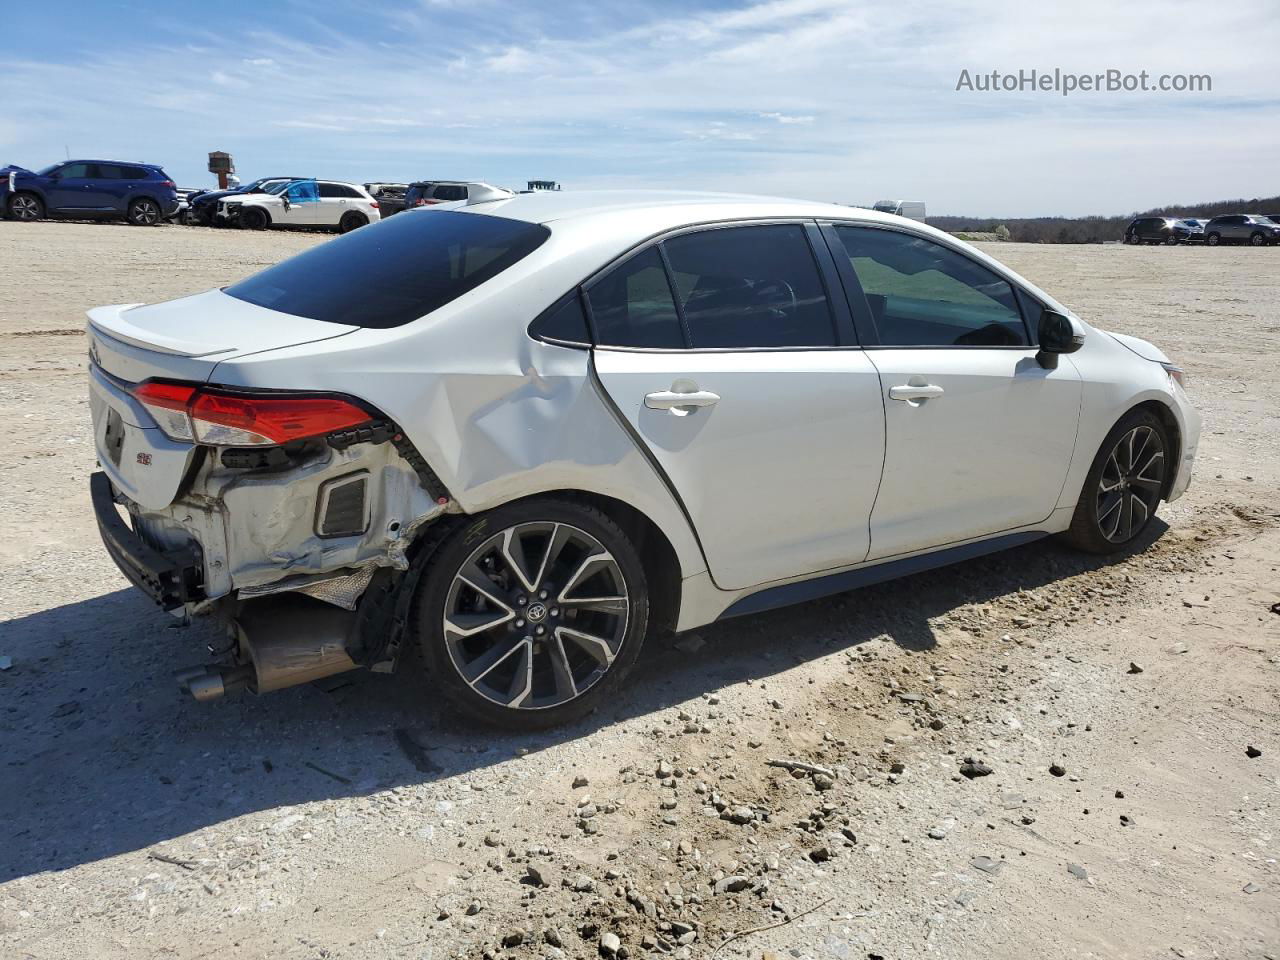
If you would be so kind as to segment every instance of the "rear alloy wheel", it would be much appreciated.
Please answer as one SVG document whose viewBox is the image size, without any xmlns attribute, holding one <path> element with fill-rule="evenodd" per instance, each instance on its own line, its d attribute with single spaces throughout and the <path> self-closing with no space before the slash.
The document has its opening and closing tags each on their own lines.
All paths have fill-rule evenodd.
<svg viewBox="0 0 1280 960">
<path fill-rule="evenodd" d="M 647 586 L 638 554 L 624 533 L 604 513 L 570 501 L 546 500 L 512 504 L 476 518 L 455 531 L 433 557 L 419 594 L 416 627 L 431 681 L 462 711 L 474 719 L 518 729 L 553 726 L 582 716 L 611 695 L 637 658 L 648 624 Z"/>
<path fill-rule="evenodd" d="M 1109 553 L 1121 549 L 1138 538 L 1154 515 L 1164 492 L 1166 473 L 1169 468 L 1169 445 L 1164 426 L 1153 414 L 1145 410 L 1135 410 L 1121 420 L 1105 440 L 1085 482 L 1067 537 L 1076 546 L 1093 553 Z"/>
<path fill-rule="evenodd" d="M 9 216 L 16 220 L 24 222 L 31 222 L 44 218 L 44 209 L 41 200 L 35 195 L 28 193 L 17 193 L 10 198 L 7 205 Z"/>
<path fill-rule="evenodd" d="M 153 200 L 149 198 L 139 198 L 130 203 L 127 213 L 127 219 L 130 224 L 142 226 L 153 226 L 159 223 L 161 219 L 161 211 L 159 205 Z"/>
<path fill-rule="evenodd" d="M 368 219 L 363 215 L 354 211 L 349 211 L 342 216 L 338 225 L 339 232 L 345 234 L 368 224 Z"/>
<path fill-rule="evenodd" d="M 1256 232 L 1250 235 L 1250 242 L 1252 246 L 1259 247 L 1265 245 L 1266 241 L 1266 237 L 1260 232 Z"/>
</svg>

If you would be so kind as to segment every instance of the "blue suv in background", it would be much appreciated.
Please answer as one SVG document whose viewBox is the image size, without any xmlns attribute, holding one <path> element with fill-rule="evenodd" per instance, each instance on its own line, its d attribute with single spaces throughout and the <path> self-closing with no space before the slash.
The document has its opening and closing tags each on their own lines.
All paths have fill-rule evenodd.
<svg viewBox="0 0 1280 960">
<path fill-rule="evenodd" d="M 12 219 L 29 222 L 51 216 L 81 219 L 123 219 L 135 225 L 156 225 L 176 213 L 179 207 L 179 197 L 174 183 L 160 166 L 146 163 L 88 160 L 71 160 L 51 165 L 37 172 L 11 167 L 0 181 L 0 199 L 3 211 Z"/>
</svg>

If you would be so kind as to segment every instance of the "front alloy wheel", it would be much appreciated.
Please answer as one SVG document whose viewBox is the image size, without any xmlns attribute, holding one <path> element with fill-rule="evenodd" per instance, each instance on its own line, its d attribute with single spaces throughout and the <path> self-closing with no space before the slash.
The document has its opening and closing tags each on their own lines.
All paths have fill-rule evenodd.
<svg viewBox="0 0 1280 960">
<path fill-rule="evenodd" d="M 1138 538 L 1154 515 L 1164 492 L 1169 464 L 1169 445 L 1164 424 L 1147 409 L 1137 409 L 1123 418 L 1109 434 L 1091 467 L 1066 536 L 1075 546 L 1093 553 L 1109 553 L 1121 549 Z"/>
<path fill-rule="evenodd" d="M 32 194 L 20 193 L 13 196 L 9 201 L 8 207 L 10 216 L 19 221 L 30 222 L 41 219 L 44 214 L 40 200 Z"/>
<path fill-rule="evenodd" d="M 1144 528 L 1160 499 L 1165 469 L 1164 439 L 1149 425 L 1139 425 L 1125 433 L 1111 451 L 1105 462 L 1096 492 L 1096 513 L 1101 531 L 1109 542 L 1120 545 L 1130 541 Z"/>
<path fill-rule="evenodd" d="M 647 592 L 639 556 L 625 535 L 607 516 L 581 504 L 559 501 L 513 504 L 471 521 L 454 533 L 433 558 L 421 593 L 418 620 L 419 640 L 432 677 L 464 712 L 482 720 L 522 728 L 548 726 L 581 716 L 608 695 L 635 660 L 647 628 Z"/>
</svg>

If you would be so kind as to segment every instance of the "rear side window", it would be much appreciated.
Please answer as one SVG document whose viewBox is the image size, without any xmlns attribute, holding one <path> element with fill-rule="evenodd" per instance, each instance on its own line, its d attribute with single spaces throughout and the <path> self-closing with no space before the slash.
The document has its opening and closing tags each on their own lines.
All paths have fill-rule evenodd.
<svg viewBox="0 0 1280 960">
<path fill-rule="evenodd" d="M 598 344 L 603 345 L 654 348 L 682 349 L 686 346 L 667 275 L 656 247 L 651 247 L 622 264 L 591 286 L 587 293 Z"/>
<path fill-rule="evenodd" d="M 865 294 L 882 346 L 1020 346 L 1030 342 L 1011 285 L 981 264 L 928 239 L 891 230 L 841 226 L 836 228 Z"/>
<path fill-rule="evenodd" d="M 492 216 L 433 210 L 389 218 L 372 227 L 350 233 L 316 247 L 224 289 L 228 295 L 276 311 L 322 321 L 372 328 L 393 328 L 422 317 L 488 281 L 537 249 L 551 233 L 542 225 Z"/>
<path fill-rule="evenodd" d="M 749 348 L 835 345 L 834 327 L 825 291 L 803 226 L 782 224 L 715 229 L 676 237 L 663 243 L 693 348 Z"/>
<path fill-rule="evenodd" d="M 467 199 L 467 188 L 462 185 L 438 185 L 433 192 L 433 198 L 443 202 L 461 201 Z"/>
<path fill-rule="evenodd" d="M 353 188 L 344 184 L 332 183 L 319 183 L 319 196 L 322 198 L 339 198 L 343 199 L 354 198 L 360 198 L 361 194 Z"/>
<path fill-rule="evenodd" d="M 590 337 L 586 317 L 581 298 L 577 290 L 575 290 L 541 315 L 531 324 L 529 331 L 532 336 L 547 340 L 580 345 L 590 345 Z"/>
</svg>

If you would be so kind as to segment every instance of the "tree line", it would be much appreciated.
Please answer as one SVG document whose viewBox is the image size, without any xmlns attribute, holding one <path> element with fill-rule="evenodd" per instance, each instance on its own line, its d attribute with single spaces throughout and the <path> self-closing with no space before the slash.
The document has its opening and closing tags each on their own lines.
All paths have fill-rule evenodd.
<svg viewBox="0 0 1280 960">
<path fill-rule="evenodd" d="M 1000 219 L 986 217 L 928 216 L 927 223 L 950 233 L 965 233 L 969 232 L 998 233 L 1004 226 L 1011 241 L 1037 243 L 1097 243 L 1120 240 L 1128 223 L 1136 217 L 1149 216 L 1193 217 L 1208 218 L 1220 215 L 1239 213 L 1280 215 L 1280 195 L 1267 198 L 1237 199 L 1205 203 L 1164 206 L 1123 216 L 1051 217 Z"/>
</svg>

